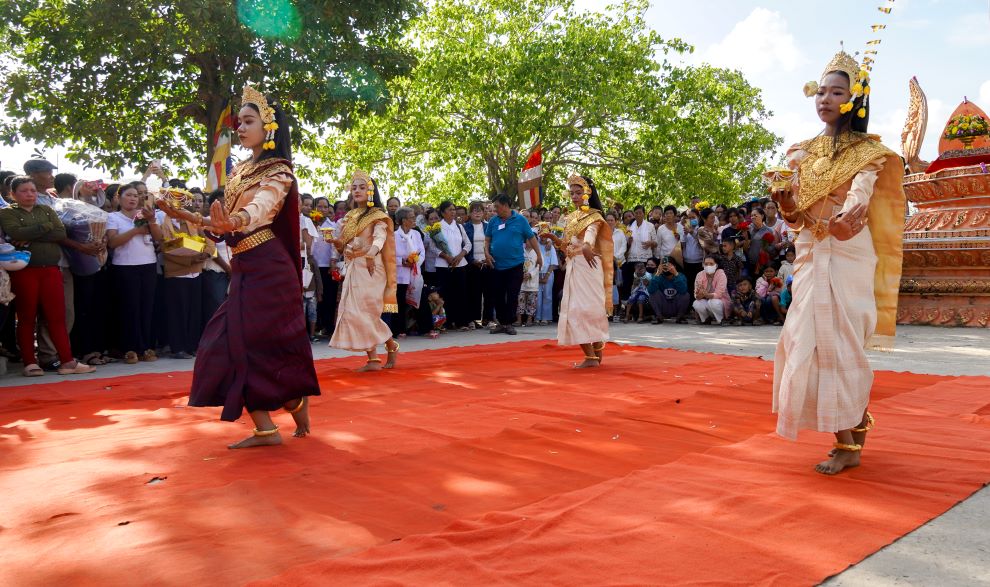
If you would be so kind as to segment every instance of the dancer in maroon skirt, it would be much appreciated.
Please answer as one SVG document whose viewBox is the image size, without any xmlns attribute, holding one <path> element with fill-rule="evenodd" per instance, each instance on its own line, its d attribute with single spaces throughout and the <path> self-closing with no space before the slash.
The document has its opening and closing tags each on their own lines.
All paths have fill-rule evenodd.
<svg viewBox="0 0 990 587">
<path fill-rule="evenodd" d="M 236 421 L 246 408 L 256 427 L 250 437 L 230 445 L 231 449 L 282 444 L 278 426 L 273 423 L 269 412 L 285 408 L 296 421 L 295 437 L 303 437 L 310 431 L 307 396 L 320 395 L 302 304 L 298 189 L 292 169 L 288 122 L 280 107 L 250 86 L 245 86 L 237 131 L 242 146 L 253 150 L 253 157 L 239 164 L 228 179 L 223 202 L 214 202 L 209 219 L 172 207 L 165 201 L 158 204 L 169 216 L 203 224 L 218 240 L 223 239 L 232 250 L 230 294 L 209 322 L 199 344 L 189 406 L 223 406 L 221 420 Z"/>
</svg>

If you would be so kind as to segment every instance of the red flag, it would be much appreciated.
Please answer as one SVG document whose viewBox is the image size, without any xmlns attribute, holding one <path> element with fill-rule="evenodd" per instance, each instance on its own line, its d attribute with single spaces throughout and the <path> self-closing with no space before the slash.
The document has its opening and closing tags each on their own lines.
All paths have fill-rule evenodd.
<svg viewBox="0 0 990 587">
<path fill-rule="evenodd" d="M 542 147 L 541 143 L 537 143 L 533 151 L 529 157 L 523 169 L 524 171 L 542 165 Z"/>
<path fill-rule="evenodd" d="M 520 199 L 520 203 L 523 208 L 534 208 L 540 206 L 542 199 L 542 179 L 543 175 L 542 166 L 542 145 L 538 143 L 529 157 L 522 171 L 519 176 L 518 188 Z"/>
</svg>

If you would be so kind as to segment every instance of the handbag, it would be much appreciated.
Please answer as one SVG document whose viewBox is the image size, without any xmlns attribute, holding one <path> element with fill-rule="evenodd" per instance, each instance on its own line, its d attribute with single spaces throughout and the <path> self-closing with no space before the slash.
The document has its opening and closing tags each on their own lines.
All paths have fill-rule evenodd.
<svg viewBox="0 0 990 587">
<path fill-rule="evenodd" d="M 420 306 L 420 302 L 424 284 L 423 275 L 414 267 L 409 285 L 407 287 L 405 298 L 406 298 L 406 302 L 410 307 L 418 309 Z"/>
</svg>

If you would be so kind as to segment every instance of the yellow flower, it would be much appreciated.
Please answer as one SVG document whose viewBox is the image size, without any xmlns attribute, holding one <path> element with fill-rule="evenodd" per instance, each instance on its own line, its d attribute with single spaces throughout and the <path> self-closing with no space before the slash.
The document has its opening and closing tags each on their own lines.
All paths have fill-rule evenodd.
<svg viewBox="0 0 990 587">
<path fill-rule="evenodd" d="M 374 201 L 370 199 L 369 199 L 366 204 L 368 208 L 373 208 L 375 205 Z"/>
<path fill-rule="evenodd" d="M 869 72 L 865 69 L 861 69 L 858 76 L 860 80 L 867 80 L 869 76 Z"/>
<path fill-rule="evenodd" d="M 964 123 L 958 126 L 964 130 L 968 130 L 970 126 L 970 124 L 968 123 Z"/>
<path fill-rule="evenodd" d="M 867 112 L 865 108 L 860 108 L 857 113 L 857 116 L 862 119 L 866 117 Z"/>
<path fill-rule="evenodd" d="M 865 96 L 869 96 L 871 91 L 871 87 L 868 85 L 864 87 L 863 92 L 863 93 Z"/>
<path fill-rule="evenodd" d="M 853 104 L 851 101 L 840 105 L 839 109 L 841 114 L 845 114 L 849 112 L 853 109 Z"/>
<path fill-rule="evenodd" d="M 806 83 L 803 87 L 803 92 L 806 97 L 810 97 L 814 95 L 818 92 L 819 86 L 818 82 L 811 81 Z"/>
<path fill-rule="evenodd" d="M 851 91 L 854 95 L 862 94 L 864 90 L 864 88 L 862 84 L 861 83 L 857 83 L 852 86 Z"/>
<path fill-rule="evenodd" d="M 582 205 L 580 208 L 582 211 L 587 212 L 591 209 L 590 208 L 588 205 Z"/>
</svg>

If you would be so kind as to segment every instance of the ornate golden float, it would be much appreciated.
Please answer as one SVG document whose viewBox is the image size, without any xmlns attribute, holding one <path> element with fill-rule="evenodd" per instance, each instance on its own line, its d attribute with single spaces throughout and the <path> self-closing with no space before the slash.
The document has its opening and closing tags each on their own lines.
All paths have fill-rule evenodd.
<svg viewBox="0 0 990 587">
<path fill-rule="evenodd" d="M 987 327 L 990 322 L 990 169 L 990 141 L 987 136 L 980 135 L 962 140 L 946 137 L 958 124 L 959 116 L 989 118 L 974 104 L 965 100 L 953 114 L 942 133 L 938 159 L 929 165 L 918 158 L 927 120 L 927 106 L 917 80 L 912 80 L 909 115 L 902 139 L 905 161 L 911 173 L 904 178 L 905 194 L 916 210 L 905 220 L 903 272 L 899 296 L 898 323 L 948 326 Z"/>
</svg>

